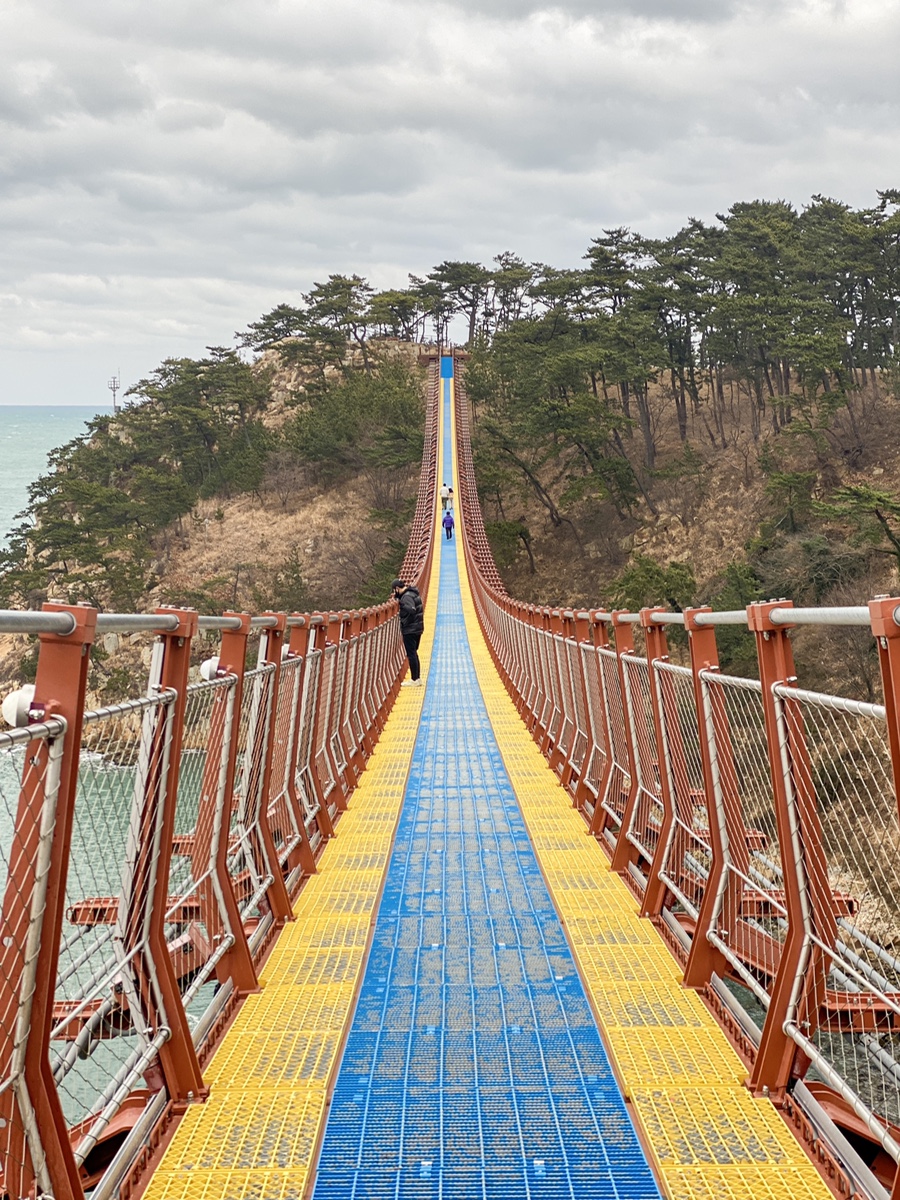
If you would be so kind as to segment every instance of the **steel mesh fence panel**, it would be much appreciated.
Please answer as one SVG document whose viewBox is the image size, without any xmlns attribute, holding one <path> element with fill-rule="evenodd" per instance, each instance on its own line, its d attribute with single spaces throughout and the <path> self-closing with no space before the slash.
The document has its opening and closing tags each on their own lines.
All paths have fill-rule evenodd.
<svg viewBox="0 0 900 1200">
<path fill-rule="evenodd" d="M 564 638 L 556 634 L 551 640 L 552 660 L 555 675 L 553 724 L 551 728 L 551 737 L 553 744 L 565 758 L 568 758 L 574 727 L 574 706 L 568 660 Z"/>
<path fill-rule="evenodd" d="M 347 764 L 345 751 L 340 735 L 348 702 L 347 690 L 348 686 L 348 675 L 347 671 L 349 643 L 342 640 L 335 649 L 335 670 L 332 703 L 330 715 L 330 728 L 329 743 L 332 757 L 337 769 L 339 783 L 345 793 L 347 789 L 345 775 Z"/>
<path fill-rule="evenodd" d="M 533 632 L 537 689 L 534 708 L 536 723 L 542 728 L 546 728 L 545 718 L 549 716 L 552 706 L 552 701 L 549 691 L 546 645 L 546 640 L 542 632 L 536 629 Z"/>
<path fill-rule="evenodd" d="M 509 678 L 511 685 L 516 692 L 521 693 L 522 675 L 522 660 L 520 623 L 516 621 L 507 613 L 491 603 L 487 609 L 493 616 L 495 628 L 493 645 Z"/>
<path fill-rule="evenodd" d="M 528 641 L 528 632 L 524 622 L 509 615 L 507 619 L 511 637 L 508 653 L 509 665 L 513 679 L 513 684 L 517 693 L 526 704 L 531 683 Z"/>
<path fill-rule="evenodd" d="M 653 717 L 648 660 L 628 654 L 622 657 L 627 705 L 637 773 L 638 793 L 629 828 L 626 832 L 627 839 L 641 852 L 649 864 L 652 860 L 657 848 L 664 811 L 660 780 L 660 766 Z"/>
<path fill-rule="evenodd" d="M 267 808 L 268 821 L 279 864 L 284 874 L 290 856 L 302 840 L 302 832 L 292 799 L 292 776 L 297 734 L 297 720 L 302 689 L 303 659 L 296 657 L 282 661 L 275 704 L 270 778 Z"/>
<path fill-rule="evenodd" d="M 62 932 L 49 1058 L 67 1123 L 82 1136 L 75 1155 L 80 1162 L 155 1057 L 168 1032 L 158 1028 L 158 997 L 149 956 L 146 921 L 159 850 L 162 804 L 147 806 L 146 797 L 165 794 L 174 692 L 86 712 L 66 886 L 66 910 Z"/>
<path fill-rule="evenodd" d="M 571 690 L 573 730 L 573 740 L 568 760 L 575 771 L 580 775 L 584 764 L 588 742 L 588 725 L 582 681 L 582 671 L 586 665 L 579 651 L 579 644 L 568 639 L 564 644 Z"/>
<path fill-rule="evenodd" d="M 662 758 L 674 807 L 674 827 L 663 861 L 661 876 L 687 912 L 696 918 L 712 865 L 712 848 L 710 842 L 710 824 L 704 784 L 692 671 L 663 661 L 654 661 L 653 668 L 656 676 L 663 736 Z"/>
<path fill-rule="evenodd" d="M 37 961 L 45 919 L 48 874 L 57 809 L 65 722 L 58 719 L 0 734 L 0 893 L 3 902 L 0 935 L 0 1156 L 6 1188 L 15 1196 L 25 1189 L 33 1173 L 44 1190 L 49 1190 L 40 1135 L 35 1123 L 25 1080 L 25 1044 L 30 1023 L 31 1007 L 37 984 Z"/>
<path fill-rule="evenodd" d="M 234 933 L 215 880 L 216 858 L 225 829 L 230 797 L 226 797 L 227 767 L 230 748 L 236 686 L 235 675 L 189 685 L 186 696 L 183 740 L 176 800 L 175 831 L 167 892 L 166 936 L 180 991 L 192 1028 L 197 1029 L 212 997 L 216 965 L 234 942 Z"/>
<path fill-rule="evenodd" d="M 295 785 L 303 810 L 305 827 L 314 849 L 320 840 L 320 833 L 316 819 L 319 809 L 318 794 L 314 777 L 313 751 L 317 706 L 323 661 L 322 651 L 315 650 L 308 655 L 303 676 L 302 698 L 298 722 L 298 746 L 296 766 Z"/>
<path fill-rule="evenodd" d="M 555 745 L 562 713 L 560 702 L 560 687 L 555 668 L 555 649 L 552 635 L 542 631 L 539 635 L 540 656 L 543 679 L 544 702 L 539 722 L 540 726 L 548 733 L 551 743 Z"/>
<path fill-rule="evenodd" d="M 375 631 L 367 630 L 359 638 L 358 664 L 358 689 L 357 700 L 354 710 L 354 717 L 358 730 L 359 739 L 361 743 L 373 725 L 375 717 L 371 679 Z"/>
<path fill-rule="evenodd" d="M 607 732 L 613 760 L 605 793 L 600 799 L 603 808 L 619 828 L 624 818 L 625 808 L 631 785 L 631 771 L 625 720 L 625 706 L 618 669 L 618 655 L 611 649 L 602 648 L 597 650 L 603 696 L 603 705 L 607 727 Z"/>
<path fill-rule="evenodd" d="M 792 732 L 801 734 L 805 753 L 792 754 L 793 803 L 801 810 L 806 802 L 815 807 L 808 815 L 821 830 L 822 859 L 804 856 L 812 890 L 830 900 L 835 928 L 826 931 L 814 917 L 811 932 L 828 975 L 823 1022 L 811 1039 L 820 1057 L 815 1061 L 818 1071 L 836 1070 L 868 1109 L 895 1124 L 900 1122 L 900 836 L 884 707 L 786 687 L 774 688 Z"/>
<path fill-rule="evenodd" d="M 523 667 L 524 671 L 523 692 L 523 697 L 526 709 L 531 715 L 536 717 L 539 710 L 539 706 L 543 703 L 540 690 L 540 672 L 538 663 L 537 642 L 537 631 L 531 626 L 523 623 L 522 630 L 524 649 L 524 658 Z"/>
<path fill-rule="evenodd" d="M 328 749 L 328 744 L 331 728 L 331 717 L 334 699 L 335 647 L 331 645 L 324 647 L 322 675 L 320 685 L 319 718 L 315 741 L 314 761 L 327 807 L 333 818 L 336 812 L 336 802 L 333 798 L 337 783 Z"/>
<path fill-rule="evenodd" d="M 351 755 L 355 754 L 363 745 L 365 726 L 362 711 L 362 699 L 365 665 L 364 657 L 365 651 L 365 638 L 360 635 L 353 638 L 350 643 L 348 674 L 348 702 L 346 711 L 345 726 L 348 747 Z"/>
<path fill-rule="evenodd" d="M 383 712 L 392 684 L 400 670 L 405 654 L 399 632 L 399 617 L 394 617 L 385 624 L 377 626 L 372 633 L 370 684 L 370 708 L 374 719 Z"/>
<path fill-rule="evenodd" d="M 736 973 L 764 1005 L 768 1004 L 771 985 L 778 968 L 787 928 L 783 886 L 783 863 L 776 822 L 762 700 L 762 689 L 758 681 L 722 675 L 712 670 L 700 673 L 704 699 L 704 713 L 710 745 L 716 806 L 724 838 L 723 852 L 724 876 L 716 905 L 712 931 L 708 936 L 729 960 Z"/>
<path fill-rule="evenodd" d="M 375 667 L 372 677 L 373 693 L 373 711 L 379 713 L 383 711 L 390 689 L 391 683 L 400 669 L 404 654 L 399 628 L 399 616 L 394 616 L 386 623 L 377 627 L 375 631 L 374 661 Z"/>
<path fill-rule="evenodd" d="M 584 782 L 596 802 L 599 798 L 601 785 L 608 758 L 606 750 L 606 721 L 599 673 L 600 669 L 597 649 L 583 642 L 579 648 L 581 657 L 587 707 L 587 727 L 590 732 L 591 753 L 583 774 Z"/>
<path fill-rule="evenodd" d="M 276 865 L 269 862 L 260 827 L 264 799 L 263 795 L 265 763 L 264 759 L 272 714 L 275 665 L 266 663 L 245 673 L 239 725 L 239 735 L 235 777 L 235 791 L 232 805 L 228 854 L 228 871 L 243 921 L 260 914 L 258 906 L 274 876 Z"/>
</svg>

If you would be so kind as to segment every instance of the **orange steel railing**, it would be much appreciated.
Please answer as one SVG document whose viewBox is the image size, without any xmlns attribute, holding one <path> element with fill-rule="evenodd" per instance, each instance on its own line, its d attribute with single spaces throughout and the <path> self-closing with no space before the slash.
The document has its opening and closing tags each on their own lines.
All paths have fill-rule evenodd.
<svg viewBox="0 0 900 1200">
<path fill-rule="evenodd" d="M 366 609 L 325 613 L 200 616 L 191 610 L 161 609 L 152 614 L 103 614 L 90 607 L 46 604 L 40 613 L 0 613 L 0 630 L 39 633 L 40 647 L 34 694 L 21 696 L 21 727 L 0 734 L 0 1194 L 21 1197 L 43 1193 L 65 1200 L 125 1194 L 135 1182 L 172 1117 L 206 1093 L 203 1068 L 216 1038 L 245 994 L 258 988 L 257 967 L 340 818 L 379 737 L 399 687 L 405 660 L 393 601 Z M 154 636 L 146 695 L 101 709 L 84 710 L 90 650 L 99 635 L 116 631 Z M 425 592 L 430 572 L 436 500 L 439 383 L 437 359 L 430 364 L 422 468 L 409 545 L 400 574 Z M 188 682 L 192 646 L 218 632 L 218 653 L 203 664 L 201 681 Z M 260 636 L 255 665 L 247 666 L 249 639 Z"/>
<path fill-rule="evenodd" d="M 499 577 L 486 536 L 475 485 L 465 382 L 456 366 L 458 481 L 466 557 L 478 616 L 497 668 L 523 720 L 612 863 L 683 967 L 685 984 L 702 991 L 747 1063 L 749 1089 L 778 1103 L 848 1194 L 900 1196 L 900 861 L 897 779 L 900 760 L 900 598 L 873 600 L 866 608 L 796 609 L 786 601 L 751 604 L 746 611 L 717 614 L 704 607 L 673 613 L 647 607 L 638 613 L 541 607 L 511 599 Z M 886 698 L 881 706 L 799 688 L 789 631 L 800 624 L 865 625 L 873 634 Z M 755 643 L 759 671 L 755 680 L 729 676 L 719 670 L 715 626 L 742 626 Z M 670 662 L 665 628 L 683 626 L 688 641 L 688 666 Z"/>
</svg>

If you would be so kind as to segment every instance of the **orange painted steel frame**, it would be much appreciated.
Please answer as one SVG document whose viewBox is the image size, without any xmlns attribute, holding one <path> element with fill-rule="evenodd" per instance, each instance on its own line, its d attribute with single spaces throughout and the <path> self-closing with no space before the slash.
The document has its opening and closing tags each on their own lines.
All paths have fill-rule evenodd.
<svg viewBox="0 0 900 1200">
<path fill-rule="evenodd" d="M 654 665 L 668 658 L 664 631 L 647 608 L 639 615 L 646 642 L 652 722 L 660 759 L 658 770 L 663 816 L 651 862 L 641 862 L 647 883 L 642 890 L 630 868 L 643 857 L 629 837 L 638 804 L 637 736 L 631 721 L 646 718 L 629 707 L 624 662 L 635 653 L 631 624 L 620 612 L 576 614 L 519 602 L 507 595 L 491 555 L 476 494 L 463 380 L 458 380 L 459 490 L 465 533 L 463 541 L 476 608 L 494 662 L 521 716 L 581 811 L 591 791 L 584 776 L 593 745 L 602 750 L 604 766 L 589 827 L 611 855 L 611 864 L 639 897 L 643 912 L 668 933 L 660 918 L 673 899 L 661 875 L 678 813 L 686 825 L 694 807 L 682 761 L 669 770 L 662 756 L 684 754 L 672 694 Z M 812 1037 L 826 993 L 827 958 L 815 943 L 835 944 L 837 901 L 829 888 L 821 825 L 812 792 L 809 750 L 799 706 L 777 698 L 774 688 L 789 689 L 797 684 L 787 625 L 772 623 L 771 610 L 791 607 L 786 601 L 749 605 L 746 619 L 756 641 L 771 789 L 783 868 L 787 934 L 770 986 L 770 1004 L 758 1049 L 751 1054 L 750 1088 L 785 1104 L 792 1081 L 803 1076 L 809 1061 L 790 1035 L 792 1027 Z M 719 671 L 714 628 L 696 622 L 705 607 L 685 611 L 705 812 L 712 855 L 689 950 L 668 935 L 667 940 L 684 965 L 686 985 L 706 990 L 714 974 L 722 978 L 728 970 L 724 956 L 707 935 L 729 939 L 741 921 L 740 877 L 748 875 L 751 835 L 744 823 L 728 718 L 721 694 L 704 685 L 702 675 Z M 881 598 L 868 604 L 881 667 L 895 792 L 900 804 L 900 629 L 893 614 L 900 609 L 899 598 Z M 553 735 L 564 726 L 548 704 L 547 687 L 573 701 L 575 688 L 589 689 L 588 671 L 596 671 L 604 720 L 600 737 L 593 725 L 582 772 Z M 625 731 L 629 790 L 618 828 L 603 803 L 615 767 L 610 732 L 618 723 Z M 553 637 L 592 647 L 595 653 L 579 657 L 581 679 L 562 680 L 558 657 L 542 654 L 542 640 Z M 616 706 L 599 670 L 598 651 L 608 649 L 607 622 L 614 632 L 620 703 Z M 891 1200 L 900 1200 L 900 1174 L 897 1170 Z"/>
<path fill-rule="evenodd" d="M 65 906 L 65 889 L 72 833 L 89 654 L 96 632 L 96 609 L 47 603 L 41 611 L 71 613 L 76 628 L 68 635 L 42 634 L 32 712 L 42 711 L 42 718 L 58 716 L 67 721 L 50 870 L 46 885 L 45 918 L 38 958 L 36 979 L 55 981 Z M 51 1070 L 49 1048 L 54 996 L 52 986 L 37 987 L 33 998 L 24 1057 L 24 1082 L 41 1139 L 47 1177 L 56 1200 L 75 1200 L 83 1195 L 79 1172 L 72 1154 L 67 1127 Z M 37 1165 L 26 1151 L 23 1119 L 16 1099 L 9 1114 L 20 1154 L 4 1163 L 4 1188 L 12 1196 L 28 1196 L 37 1186 Z M 36 845 L 41 812 L 26 772 L 16 818 L 17 849 Z M 35 882 L 30 877 L 30 863 L 20 855 L 11 858 L 10 879 L 20 880 L 28 895 Z"/>
</svg>

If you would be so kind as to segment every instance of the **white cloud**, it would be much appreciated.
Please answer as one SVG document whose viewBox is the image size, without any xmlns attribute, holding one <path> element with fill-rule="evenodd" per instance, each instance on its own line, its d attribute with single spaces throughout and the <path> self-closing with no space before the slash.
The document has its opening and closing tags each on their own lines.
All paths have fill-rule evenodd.
<svg viewBox="0 0 900 1200">
<path fill-rule="evenodd" d="M 489 259 L 504 248 L 559 266 L 577 263 L 589 240 L 602 228 L 623 223 L 657 236 L 676 231 L 691 215 L 709 219 L 738 199 L 783 197 L 799 205 L 820 191 L 859 206 L 875 202 L 875 188 L 900 185 L 900 78 L 894 58 L 900 39 L 900 0 L 584 0 L 453 0 L 427 5 L 411 0 L 203 0 L 138 4 L 134 0 L 6 0 L 0 19 L 0 400 L 15 401 L 24 378 L 36 399 L 106 399 L 105 380 L 121 364 L 127 382 L 168 355 L 199 354 L 280 301 L 293 299 L 330 271 L 360 271 L 383 287 L 450 257 Z"/>
</svg>

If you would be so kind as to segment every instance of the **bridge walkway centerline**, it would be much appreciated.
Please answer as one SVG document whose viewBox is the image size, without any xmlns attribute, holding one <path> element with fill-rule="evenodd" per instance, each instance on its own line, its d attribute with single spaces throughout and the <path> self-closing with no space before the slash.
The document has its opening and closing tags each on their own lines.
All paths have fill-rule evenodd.
<svg viewBox="0 0 900 1200">
<path fill-rule="evenodd" d="M 435 640 L 417 744 L 369 959 L 335 1087 L 316 1178 L 313 1200 L 390 1196 L 622 1198 L 649 1200 L 660 1195 L 626 1111 L 562 929 L 530 845 L 481 696 L 463 616 L 456 542 L 442 538 Z M 449 396 L 445 401 L 444 447 L 451 443 Z M 454 484 L 449 457 L 440 478 Z"/>
<path fill-rule="evenodd" d="M 677 966 L 586 829 L 517 716 L 479 633 L 459 540 L 445 541 L 440 528 L 440 591 L 433 587 L 423 648 L 426 688 L 403 691 L 354 800 L 295 907 L 296 921 L 283 931 L 263 973 L 264 990 L 247 1000 L 208 1069 L 212 1098 L 187 1113 L 147 1191 L 153 1197 L 396 1197 L 655 1197 L 660 1195 L 628 1114 L 632 1112 L 668 1197 L 825 1197 L 828 1190 L 770 1103 L 753 1100 L 742 1085 L 743 1067 L 699 998 L 681 987 Z M 444 378 L 443 482 L 453 483 L 452 380 Z"/>
</svg>

